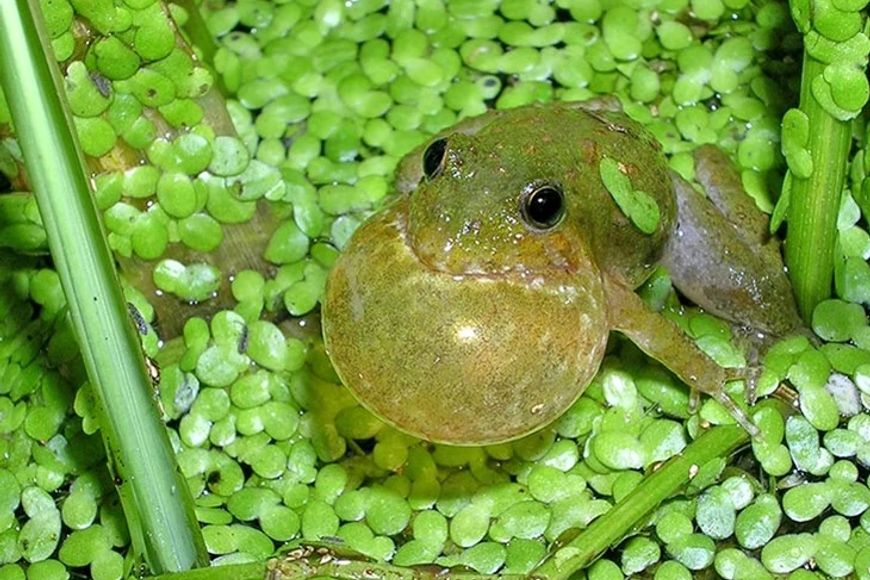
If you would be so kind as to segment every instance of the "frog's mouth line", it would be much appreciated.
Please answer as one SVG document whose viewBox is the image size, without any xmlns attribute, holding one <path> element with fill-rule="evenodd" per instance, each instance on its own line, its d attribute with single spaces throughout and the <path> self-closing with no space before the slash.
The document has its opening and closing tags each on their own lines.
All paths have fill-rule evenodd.
<svg viewBox="0 0 870 580">
<path fill-rule="evenodd" d="M 475 279 L 499 281 L 514 278 L 525 281 L 532 279 L 534 284 L 535 274 L 526 268 L 513 268 L 498 272 L 489 272 L 482 270 L 469 269 L 458 272 L 451 271 L 429 260 L 417 250 L 410 235 L 409 226 L 409 209 L 408 204 L 403 204 L 396 208 L 395 216 L 390 225 L 394 227 L 399 239 L 422 268 L 431 273 L 449 277 L 457 281 L 470 278 Z M 543 279 L 540 275 L 536 277 L 543 283 Z"/>
<path fill-rule="evenodd" d="M 545 285 L 548 274 L 555 272 L 561 272 L 570 276 L 578 274 L 577 264 L 568 261 L 559 253 L 557 262 L 554 256 L 547 271 L 542 272 L 526 267 L 522 262 L 500 271 L 489 271 L 471 268 L 459 272 L 451 271 L 429 260 L 417 250 L 410 235 L 409 216 L 409 206 L 405 199 L 394 207 L 394 216 L 388 225 L 394 228 L 399 239 L 422 268 L 432 273 L 450 277 L 456 281 L 469 278 L 498 281 L 512 280 L 532 286 Z"/>
</svg>

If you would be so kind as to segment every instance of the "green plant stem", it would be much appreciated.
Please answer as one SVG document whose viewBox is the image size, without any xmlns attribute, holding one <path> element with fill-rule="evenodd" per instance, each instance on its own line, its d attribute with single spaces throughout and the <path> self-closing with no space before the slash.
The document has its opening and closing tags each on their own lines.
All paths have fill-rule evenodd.
<svg viewBox="0 0 870 580">
<path fill-rule="evenodd" d="M 567 544 L 557 548 L 531 575 L 552 580 L 567 579 L 574 573 L 586 567 L 608 549 L 615 545 L 634 529 L 643 524 L 647 516 L 663 501 L 675 493 L 691 480 L 693 471 L 711 460 L 731 453 L 749 441 L 749 434 L 740 427 L 732 425 L 714 427 L 694 441 L 679 455 L 666 462 L 661 468 L 645 478 L 639 486 L 609 511 L 596 520 L 585 530 Z"/>
<path fill-rule="evenodd" d="M 188 18 L 183 28 L 187 34 L 191 44 L 201 51 L 201 57 L 208 66 L 214 68 L 214 58 L 218 48 L 214 38 L 209 30 L 198 5 L 195 0 L 176 0 L 175 3 L 182 7 L 187 13 Z M 219 75 L 216 75 L 216 80 L 220 80 Z"/>
<path fill-rule="evenodd" d="M 801 316 L 809 323 L 816 304 L 830 296 L 833 273 L 837 219 L 851 141 L 851 123 L 838 120 L 825 111 L 812 94 L 811 87 L 813 80 L 823 73 L 826 65 L 810 57 L 805 51 L 801 84 L 800 108 L 809 118 L 809 149 L 814 169 L 808 179 L 792 177 L 785 256 Z"/>
<path fill-rule="evenodd" d="M 0 82 L 8 101 L 17 135 L 45 228 L 52 257 L 63 287 L 87 372 L 101 412 L 101 428 L 135 548 L 155 572 L 185 570 L 208 561 L 186 483 L 177 467 L 166 431 L 159 417 L 139 341 L 135 333 L 89 188 L 83 161 L 63 100 L 59 72 L 42 48 L 52 46 L 40 22 L 33 21 L 41 11 L 39 0 L 3 0 L 0 4 Z"/>
</svg>

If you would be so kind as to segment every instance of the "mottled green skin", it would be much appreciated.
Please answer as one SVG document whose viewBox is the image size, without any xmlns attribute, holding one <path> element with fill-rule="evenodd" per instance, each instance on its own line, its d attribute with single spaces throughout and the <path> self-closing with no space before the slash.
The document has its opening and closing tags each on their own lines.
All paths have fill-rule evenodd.
<svg viewBox="0 0 870 580">
<path fill-rule="evenodd" d="M 430 182 L 422 181 L 408 199 L 410 240 L 420 260 L 432 269 L 457 274 L 495 274 L 532 269 L 545 272 L 557 268 L 570 268 L 571 258 L 580 246 L 592 249 L 597 266 L 635 287 L 649 276 L 673 227 L 676 211 L 669 170 L 658 146 L 641 127 L 620 113 L 605 111 L 590 113 L 574 107 L 551 105 L 547 108 L 533 107 L 488 113 L 491 121 L 473 135 L 451 134 L 444 173 Z M 658 203 L 663 218 L 652 236 L 638 231 L 618 207 L 600 180 L 598 162 L 605 156 L 621 161 L 635 188 L 650 192 Z M 560 183 L 568 203 L 565 222 L 555 231 L 539 234 L 530 231 L 521 218 L 519 199 L 523 189 L 536 182 Z"/>
<path fill-rule="evenodd" d="M 396 427 L 429 440 L 462 445 L 494 443 L 521 437 L 553 421 L 578 398 L 598 370 L 611 329 L 621 331 L 693 386 L 729 402 L 721 390 L 726 375 L 671 323 L 647 309 L 633 291 L 659 262 L 677 224 L 677 206 L 671 173 L 657 143 L 638 125 L 619 112 L 581 108 L 576 105 L 554 104 L 487 113 L 446 131 L 448 145 L 442 172 L 432 179 L 421 179 L 421 148 L 405 160 L 396 179 L 401 196 L 358 228 L 331 272 L 323 306 L 323 327 L 326 347 L 342 380 L 371 411 Z M 604 155 L 620 162 L 634 187 L 654 196 L 662 217 L 653 234 L 639 232 L 619 209 L 599 178 L 599 163 Z M 545 232 L 525 223 L 519 203 L 524 190 L 544 182 L 561 186 L 568 208 L 560 224 Z"/>
</svg>

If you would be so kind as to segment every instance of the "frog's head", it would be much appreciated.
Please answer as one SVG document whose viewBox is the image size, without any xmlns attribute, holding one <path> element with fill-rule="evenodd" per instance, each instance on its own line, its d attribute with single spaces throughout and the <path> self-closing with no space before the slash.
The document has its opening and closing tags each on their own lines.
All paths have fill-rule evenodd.
<svg viewBox="0 0 870 580">
<path fill-rule="evenodd" d="M 456 133 L 437 138 L 426 146 L 422 155 L 422 180 L 415 190 L 408 193 L 408 242 L 420 261 L 433 270 L 456 275 L 507 275 L 512 273 L 525 277 L 539 275 L 551 270 L 577 270 L 576 257 L 585 241 L 566 226 L 566 215 L 569 210 L 562 177 L 537 160 L 540 143 L 527 140 L 503 140 L 500 132 L 493 135 L 485 129 L 474 135 Z"/>
</svg>

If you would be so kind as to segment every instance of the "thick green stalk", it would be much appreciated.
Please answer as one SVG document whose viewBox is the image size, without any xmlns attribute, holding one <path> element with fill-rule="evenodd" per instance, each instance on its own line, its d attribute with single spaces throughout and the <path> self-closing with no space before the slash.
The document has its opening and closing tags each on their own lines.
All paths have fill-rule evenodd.
<svg viewBox="0 0 870 580">
<path fill-rule="evenodd" d="M 809 321 L 816 304 L 830 296 L 833 273 L 837 218 L 851 141 L 851 122 L 836 119 L 823 108 L 812 94 L 811 88 L 813 80 L 822 74 L 826 65 L 811 57 L 805 51 L 801 84 L 800 109 L 809 119 L 809 140 L 807 147 L 811 156 L 814 169 L 807 179 L 792 177 L 785 254 L 786 261 L 800 312 L 805 321 Z"/>
<path fill-rule="evenodd" d="M 11 109 L 14 125 L 47 234 L 51 254 L 66 295 L 71 316 L 93 391 L 103 413 L 101 427 L 135 548 L 155 572 L 182 570 L 208 562 L 186 483 L 176 465 L 169 440 L 153 400 L 153 389 L 145 366 L 138 338 L 134 331 L 88 185 L 83 160 L 63 101 L 59 73 L 42 48 L 52 46 L 42 26 L 33 20 L 41 13 L 39 0 L 1 0 L 0 13 L 0 81 Z"/>
<path fill-rule="evenodd" d="M 645 478 L 641 484 L 608 512 L 593 522 L 589 527 L 567 544 L 557 549 L 533 572 L 532 576 L 554 580 L 567 579 L 574 573 L 583 569 L 645 521 L 646 517 L 663 501 L 682 488 L 691 478 L 694 470 L 715 458 L 728 455 L 749 441 L 749 434 L 741 427 L 730 425 L 716 427 L 705 433 L 692 443 L 679 455 L 671 459 L 659 469 Z"/>
</svg>

